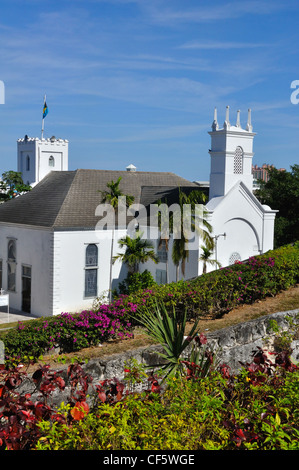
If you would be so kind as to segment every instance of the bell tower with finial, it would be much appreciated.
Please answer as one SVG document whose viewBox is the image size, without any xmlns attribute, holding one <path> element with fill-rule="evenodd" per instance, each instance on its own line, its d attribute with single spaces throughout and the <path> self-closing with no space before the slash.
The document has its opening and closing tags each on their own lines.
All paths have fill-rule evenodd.
<svg viewBox="0 0 299 470">
<path fill-rule="evenodd" d="M 214 119 L 212 125 L 212 129 L 209 133 L 211 137 L 211 148 L 209 151 L 211 159 L 210 184 L 210 200 L 215 197 L 225 196 L 227 193 L 237 182 L 242 181 L 251 192 L 253 185 L 252 167 L 253 149 L 253 139 L 256 134 L 252 132 L 251 115 L 251 111 L 249 108 L 246 129 L 242 129 L 240 121 L 240 110 L 237 111 L 236 125 L 231 125 L 229 114 L 229 105 L 226 108 L 225 120 L 222 128 L 220 128 L 217 119 L 217 109 L 214 110 Z"/>
</svg>

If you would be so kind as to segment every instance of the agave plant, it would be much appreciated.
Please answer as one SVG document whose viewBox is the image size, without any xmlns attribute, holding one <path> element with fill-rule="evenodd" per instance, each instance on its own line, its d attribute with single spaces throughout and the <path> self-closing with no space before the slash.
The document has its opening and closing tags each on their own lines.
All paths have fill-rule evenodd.
<svg viewBox="0 0 299 470">
<path fill-rule="evenodd" d="M 186 338 L 185 332 L 187 317 L 187 313 L 177 315 L 174 307 L 171 315 L 167 310 L 163 303 L 156 303 L 154 311 L 143 308 L 141 312 L 139 309 L 135 318 L 141 325 L 145 327 L 147 335 L 163 347 L 164 352 L 158 353 L 165 363 L 162 365 L 163 379 L 169 378 L 179 374 L 183 376 L 184 366 L 182 356 L 184 351 L 190 343 L 198 334 L 198 322 L 197 320 Z"/>
</svg>

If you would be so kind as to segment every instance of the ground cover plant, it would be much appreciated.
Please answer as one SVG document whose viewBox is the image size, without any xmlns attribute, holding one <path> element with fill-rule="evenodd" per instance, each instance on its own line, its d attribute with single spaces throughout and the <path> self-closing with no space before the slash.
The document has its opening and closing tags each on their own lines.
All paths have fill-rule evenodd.
<svg viewBox="0 0 299 470">
<path fill-rule="evenodd" d="M 278 353 L 270 360 L 261 348 L 255 352 L 253 359 L 246 363 L 238 375 L 233 375 L 223 363 L 219 368 L 211 369 L 208 375 L 202 375 L 196 365 L 188 360 L 184 361 L 185 369 L 171 378 L 162 387 L 158 376 L 144 373 L 143 367 L 135 363 L 125 367 L 127 376 L 122 382 L 116 378 L 93 384 L 90 376 L 84 372 L 80 364 L 68 366 L 67 377 L 63 378 L 58 371 L 52 371 L 46 366 L 36 370 L 31 377 L 36 388 L 31 394 L 17 391 L 27 375 L 20 368 L 0 371 L 0 449 L 25 450 L 151 450 L 155 449 L 166 450 L 299 450 L 299 421 L 298 400 L 299 368 L 291 363 L 288 354 L 283 352 Z M 55 390 L 62 391 L 69 385 L 69 399 L 56 410 L 51 403 L 51 396 Z M 140 393 L 136 391 L 135 384 L 145 380 L 146 386 Z"/>
</svg>

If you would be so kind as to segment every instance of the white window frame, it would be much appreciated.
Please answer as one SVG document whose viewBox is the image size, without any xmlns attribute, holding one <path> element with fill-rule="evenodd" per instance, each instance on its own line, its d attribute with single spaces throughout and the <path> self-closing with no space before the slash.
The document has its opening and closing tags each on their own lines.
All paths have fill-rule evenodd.
<svg viewBox="0 0 299 470">
<path fill-rule="evenodd" d="M 84 258 L 85 262 L 84 273 L 84 298 L 93 298 L 97 297 L 98 293 L 98 266 L 99 254 L 98 243 L 90 243 L 85 245 L 85 249 Z M 96 282 L 95 283 L 96 286 L 95 293 L 90 293 L 87 288 L 88 276 L 89 276 L 91 271 L 95 271 Z M 93 264 L 89 264 L 87 261 L 87 251 L 90 246 L 95 246 L 97 250 L 96 253 L 96 262 Z"/>
</svg>

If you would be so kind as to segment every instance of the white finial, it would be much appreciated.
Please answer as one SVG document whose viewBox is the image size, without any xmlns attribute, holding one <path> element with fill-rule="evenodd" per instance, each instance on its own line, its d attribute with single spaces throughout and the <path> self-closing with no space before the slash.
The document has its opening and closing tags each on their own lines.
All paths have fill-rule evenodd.
<svg viewBox="0 0 299 470">
<path fill-rule="evenodd" d="M 224 126 L 225 129 L 229 129 L 230 128 L 229 115 L 229 106 L 226 106 L 226 115 L 225 119 Z"/>
<path fill-rule="evenodd" d="M 215 106 L 214 113 L 214 119 L 212 125 L 212 130 L 215 131 L 219 129 L 219 126 L 217 120 L 217 109 Z"/>
<path fill-rule="evenodd" d="M 251 109 L 248 109 L 248 119 L 246 129 L 247 131 L 252 132 L 252 131 L 253 127 L 252 129 L 251 118 Z"/>
<path fill-rule="evenodd" d="M 241 127 L 240 122 L 240 110 L 237 111 L 237 116 L 236 127 Z"/>
</svg>

